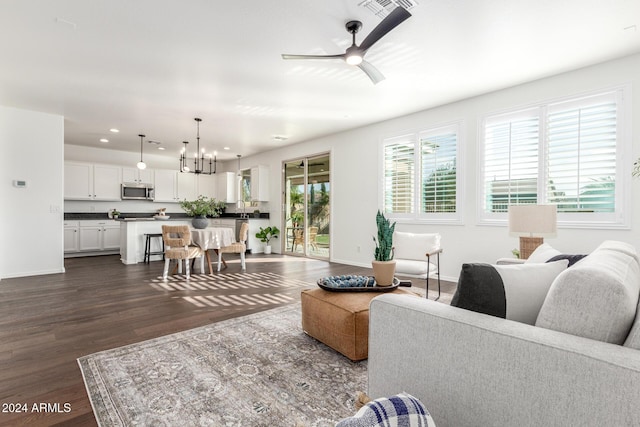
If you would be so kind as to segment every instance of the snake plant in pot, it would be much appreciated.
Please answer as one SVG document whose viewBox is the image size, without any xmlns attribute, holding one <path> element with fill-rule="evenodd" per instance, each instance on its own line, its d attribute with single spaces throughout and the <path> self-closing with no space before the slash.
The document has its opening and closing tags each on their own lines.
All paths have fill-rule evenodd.
<svg viewBox="0 0 640 427">
<path fill-rule="evenodd" d="M 390 220 L 386 218 L 383 213 L 378 210 L 376 217 L 377 231 L 377 240 L 374 235 L 373 239 L 376 245 L 372 264 L 375 280 L 379 286 L 390 286 L 393 282 L 396 263 L 393 259 L 393 235 L 396 223 L 391 224 Z"/>
</svg>

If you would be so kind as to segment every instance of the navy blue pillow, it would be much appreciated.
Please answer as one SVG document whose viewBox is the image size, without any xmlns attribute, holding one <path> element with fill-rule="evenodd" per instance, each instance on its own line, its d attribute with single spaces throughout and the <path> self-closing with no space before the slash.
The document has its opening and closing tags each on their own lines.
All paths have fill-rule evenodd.
<svg viewBox="0 0 640 427">
<path fill-rule="evenodd" d="M 574 264 L 579 261 L 583 258 L 587 256 L 588 255 L 569 255 L 561 254 L 553 257 L 546 261 L 547 263 L 562 260 L 568 260 L 569 262 L 568 267 L 570 267 Z"/>
</svg>

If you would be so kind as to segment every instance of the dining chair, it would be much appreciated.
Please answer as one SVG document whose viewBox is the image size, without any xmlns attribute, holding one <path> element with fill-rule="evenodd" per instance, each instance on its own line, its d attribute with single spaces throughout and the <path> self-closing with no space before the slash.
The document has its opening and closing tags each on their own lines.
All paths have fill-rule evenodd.
<svg viewBox="0 0 640 427">
<path fill-rule="evenodd" d="M 239 235 L 239 241 L 218 249 L 218 256 L 217 271 L 220 271 L 221 267 L 223 253 L 236 253 L 240 254 L 241 266 L 241 270 L 246 270 L 245 253 L 247 248 L 246 243 L 248 236 L 248 229 L 249 227 L 248 222 L 243 222 L 241 225 Z"/>
<path fill-rule="evenodd" d="M 304 232 L 302 228 L 294 228 L 293 231 L 293 235 L 292 252 L 295 252 L 296 247 L 299 245 L 304 245 Z"/>
<path fill-rule="evenodd" d="M 178 263 L 178 272 L 182 274 L 182 262 L 184 259 L 185 265 L 185 270 L 186 278 L 189 279 L 190 275 L 190 260 L 200 257 L 200 266 L 201 272 L 204 272 L 204 251 L 199 247 L 191 245 L 191 233 L 188 225 L 162 225 L 162 235 L 165 246 L 165 261 L 162 279 L 167 279 L 170 262 L 174 258 Z"/>
<path fill-rule="evenodd" d="M 318 229 L 320 229 L 316 226 L 312 226 L 310 227 L 309 228 L 309 244 L 312 248 L 316 250 L 318 249 L 316 239 L 317 239 Z"/>
</svg>

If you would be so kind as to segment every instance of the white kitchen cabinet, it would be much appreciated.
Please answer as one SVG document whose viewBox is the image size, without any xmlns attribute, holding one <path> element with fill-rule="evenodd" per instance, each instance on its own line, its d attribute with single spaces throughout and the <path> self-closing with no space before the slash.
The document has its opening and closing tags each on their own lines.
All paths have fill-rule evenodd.
<svg viewBox="0 0 640 427">
<path fill-rule="evenodd" d="M 101 165 L 95 164 L 93 172 L 94 196 L 94 200 L 105 200 L 109 201 L 116 200 L 121 200 L 121 188 L 122 176 L 121 178 L 122 168 L 115 166 Z"/>
<path fill-rule="evenodd" d="M 179 202 L 183 200 L 192 200 L 196 199 L 198 194 L 197 187 L 196 174 L 187 173 L 183 173 L 173 170 L 155 170 L 154 174 L 155 182 L 155 202 Z"/>
<path fill-rule="evenodd" d="M 217 184 L 217 177 L 216 173 L 211 175 L 197 175 L 197 184 L 198 194 L 207 197 L 214 198 L 218 199 Z"/>
<path fill-rule="evenodd" d="M 155 196 L 154 202 L 176 202 L 176 171 L 172 170 L 154 170 Z"/>
<path fill-rule="evenodd" d="M 116 225 L 105 225 L 103 229 L 102 242 L 102 250 L 118 250 L 120 247 L 120 226 L 117 222 Z"/>
<path fill-rule="evenodd" d="M 137 168 L 122 168 L 122 182 L 131 183 L 141 183 L 154 184 L 154 173 L 152 169 L 147 169 L 141 170 Z"/>
<path fill-rule="evenodd" d="M 93 200 L 93 165 L 84 163 L 71 163 L 65 162 L 64 167 L 64 198 L 72 200 Z"/>
<path fill-rule="evenodd" d="M 121 168 L 116 166 L 91 164 L 87 163 L 65 162 L 64 189 L 64 198 L 67 200 L 100 200 L 111 201 L 120 200 Z"/>
<path fill-rule="evenodd" d="M 222 201 L 226 203 L 236 203 L 237 199 L 236 195 L 238 182 L 236 178 L 236 174 L 232 172 L 225 172 L 218 174 L 217 181 L 217 191 L 217 199 Z"/>
<path fill-rule="evenodd" d="M 187 200 L 195 200 L 198 195 L 197 187 L 196 174 L 176 172 L 177 182 L 176 191 L 176 197 L 178 201 Z"/>
<path fill-rule="evenodd" d="M 64 221 L 64 252 L 79 252 L 79 221 Z"/>
<path fill-rule="evenodd" d="M 116 250 L 120 247 L 120 226 L 117 221 L 107 220 L 87 220 L 79 222 L 79 251 L 93 251 Z"/>
<path fill-rule="evenodd" d="M 251 201 L 269 201 L 269 170 L 268 166 L 260 165 L 251 168 Z"/>
</svg>

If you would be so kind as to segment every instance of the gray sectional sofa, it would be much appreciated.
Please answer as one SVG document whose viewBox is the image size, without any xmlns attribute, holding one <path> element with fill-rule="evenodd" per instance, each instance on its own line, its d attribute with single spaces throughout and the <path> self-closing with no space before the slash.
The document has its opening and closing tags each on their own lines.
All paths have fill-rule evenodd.
<svg viewBox="0 0 640 427">
<path fill-rule="evenodd" d="M 450 306 L 441 303 L 399 295 L 381 295 L 372 301 L 370 307 L 368 395 L 375 398 L 407 392 L 421 400 L 430 412 L 438 427 L 490 426 L 640 426 L 640 317 L 637 312 L 640 289 L 640 262 L 636 249 L 625 243 L 608 241 L 599 246 L 594 252 L 560 273 L 552 282 L 533 325 Z M 527 264 L 520 268 L 527 275 Z"/>
</svg>

